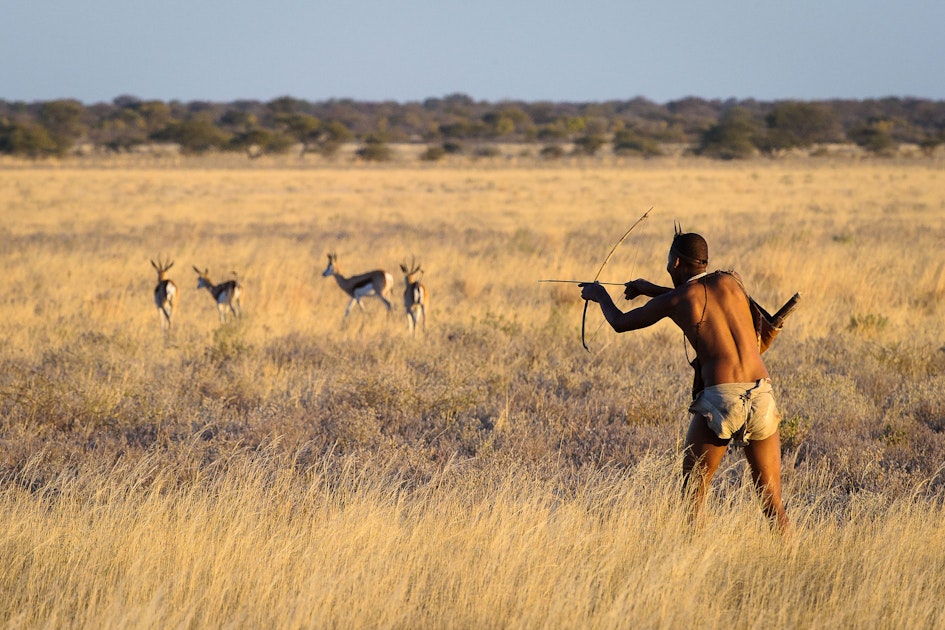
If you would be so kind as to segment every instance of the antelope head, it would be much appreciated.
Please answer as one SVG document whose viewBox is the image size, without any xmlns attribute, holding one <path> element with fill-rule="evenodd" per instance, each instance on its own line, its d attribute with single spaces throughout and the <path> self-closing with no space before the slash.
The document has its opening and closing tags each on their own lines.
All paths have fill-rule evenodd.
<svg viewBox="0 0 945 630">
<path fill-rule="evenodd" d="M 326 268 L 322 274 L 323 277 L 327 277 L 331 276 L 336 272 L 336 268 L 337 254 L 333 252 L 327 253 L 328 263 Z"/>
<path fill-rule="evenodd" d="M 420 264 L 416 262 L 415 258 L 412 258 L 410 265 L 407 265 L 406 259 L 400 264 L 400 268 L 404 274 L 405 278 L 405 284 L 410 285 L 421 280 L 423 272 Z"/>
<path fill-rule="evenodd" d="M 163 261 L 159 258 L 157 263 L 153 260 L 150 261 L 152 265 L 156 270 L 158 274 L 158 280 L 161 281 L 166 279 L 166 274 L 169 270 L 173 266 L 174 262 L 169 260 L 163 260 Z"/>
<path fill-rule="evenodd" d="M 209 269 L 202 271 L 194 265 L 193 269 L 198 275 L 197 289 L 206 288 L 210 288 L 214 286 L 212 282 L 209 277 Z"/>
</svg>

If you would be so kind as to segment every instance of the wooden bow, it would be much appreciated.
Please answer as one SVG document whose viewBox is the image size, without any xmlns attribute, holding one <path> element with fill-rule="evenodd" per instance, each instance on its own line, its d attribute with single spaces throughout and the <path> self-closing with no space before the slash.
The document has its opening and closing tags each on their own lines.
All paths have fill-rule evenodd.
<svg viewBox="0 0 945 630">
<path fill-rule="evenodd" d="M 653 207 L 650 207 L 644 214 L 637 219 L 613 246 L 600 266 L 592 282 L 597 284 L 601 274 L 616 250 L 626 239 L 633 230 L 643 221 L 647 218 Z M 586 326 L 586 318 L 589 300 L 585 300 L 582 318 L 581 339 L 582 345 L 589 353 L 589 348 L 586 342 L 585 334 Z"/>
</svg>

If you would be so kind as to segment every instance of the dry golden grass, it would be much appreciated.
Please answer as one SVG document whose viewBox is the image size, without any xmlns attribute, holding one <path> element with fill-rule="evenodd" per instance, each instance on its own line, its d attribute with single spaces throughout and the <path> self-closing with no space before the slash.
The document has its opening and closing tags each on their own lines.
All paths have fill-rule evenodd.
<svg viewBox="0 0 945 630">
<path fill-rule="evenodd" d="M 728 164 L 676 160 L 616 164 L 318 167 L 260 162 L 241 169 L 199 162 L 159 165 L 10 164 L 0 171 L 0 262 L 5 283 L 0 298 L 0 532 L 0 617 L 7 626 L 554 627 L 680 626 L 701 614 L 709 627 L 932 627 L 943 624 L 943 462 L 945 458 L 945 355 L 941 331 L 945 290 L 945 174 L 940 163 L 807 161 Z M 766 357 L 783 411 L 785 497 L 798 532 L 787 544 L 768 533 L 751 494 L 741 453 L 726 456 L 703 531 L 689 532 L 677 488 L 689 375 L 680 334 L 668 323 L 621 337 L 601 329 L 585 354 L 578 339 L 582 304 L 576 286 L 538 284 L 539 278 L 590 278 L 619 234 L 651 205 L 654 213 L 615 254 L 602 280 L 664 279 L 665 254 L 674 219 L 708 237 L 713 267 L 738 269 L 756 298 L 773 309 L 798 290 L 804 303 Z M 397 264 L 415 254 L 433 301 L 426 334 L 411 340 L 400 304 L 400 275 L 390 319 L 372 299 L 342 327 L 346 296 L 321 274 L 330 249 L 348 274 Z M 222 282 L 235 270 L 245 285 L 243 321 L 220 327 L 210 295 L 197 291 L 194 264 Z M 169 339 L 163 339 L 152 296 L 158 255 L 177 260 L 170 274 L 183 294 Z"/>
<path fill-rule="evenodd" d="M 627 472 L 599 471 L 575 486 L 563 477 L 540 480 L 519 468 L 470 477 L 458 463 L 446 467 L 422 489 L 411 491 L 378 472 L 328 471 L 317 467 L 299 475 L 272 447 L 255 457 L 220 464 L 196 482 L 182 487 L 162 472 L 168 464 L 157 457 L 103 471 L 84 470 L 54 498 L 37 499 L 17 490 L 2 494 L 4 525 L 3 617 L 8 626 L 149 627 L 577 627 L 682 627 L 698 618 L 709 627 L 937 627 L 945 620 L 937 597 L 945 586 L 945 577 L 936 569 L 945 550 L 942 507 L 907 497 L 880 507 L 874 499 L 857 500 L 841 511 L 816 504 L 798 512 L 800 529 L 796 540 L 786 546 L 770 534 L 740 492 L 716 508 L 711 529 L 687 533 L 675 483 L 667 480 L 667 458 L 647 457 Z"/>
</svg>

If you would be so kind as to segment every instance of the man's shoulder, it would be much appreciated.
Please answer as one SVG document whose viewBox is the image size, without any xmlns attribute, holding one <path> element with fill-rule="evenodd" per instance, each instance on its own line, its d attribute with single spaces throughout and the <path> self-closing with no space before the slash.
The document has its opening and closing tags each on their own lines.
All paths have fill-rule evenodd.
<svg viewBox="0 0 945 630">
<path fill-rule="evenodd" d="M 717 270 L 708 275 L 716 282 L 720 284 L 733 286 L 737 285 L 741 290 L 747 294 L 747 290 L 743 280 L 739 274 L 733 269 L 729 269 L 727 270 Z"/>
<path fill-rule="evenodd" d="M 698 276 L 683 284 L 675 288 L 672 292 L 678 295 L 687 295 L 695 293 L 702 295 L 706 287 L 714 287 L 719 285 L 732 287 L 737 286 L 744 289 L 744 285 L 738 273 L 733 270 L 716 270 Z"/>
<path fill-rule="evenodd" d="M 728 278 L 733 279 L 737 282 L 742 283 L 742 279 L 740 275 L 736 270 L 732 269 L 718 269 L 707 275 L 715 277 L 722 278 Z"/>
<path fill-rule="evenodd" d="M 703 299 L 706 288 L 699 282 L 688 282 L 676 287 L 662 296 L 667 303 L 675 305 L 692 302 L 695 298 Z"/>
</svg>

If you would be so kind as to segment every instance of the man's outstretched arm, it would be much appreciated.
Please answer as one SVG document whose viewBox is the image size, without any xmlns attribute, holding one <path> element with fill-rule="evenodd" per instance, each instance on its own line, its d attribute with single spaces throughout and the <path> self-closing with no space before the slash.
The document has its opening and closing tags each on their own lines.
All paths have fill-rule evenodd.
<svg viewBox="0 0 945 630">
<path fill-rule="evenodd" d="M 669 315 L 673 304 L 673 299 L 667 292 L 656 297 L 643 306 L 624 312 L 617 307 L 604 287 L 596 283 L 582 283 L 582 299 L 596 302 L 600 305 L 602 313 L 608 322 L 616 332 L 624 332 L 647 327 L 654 324 L 663 318 Z"/>
</svg>

